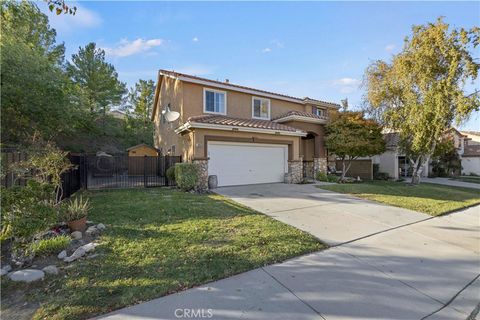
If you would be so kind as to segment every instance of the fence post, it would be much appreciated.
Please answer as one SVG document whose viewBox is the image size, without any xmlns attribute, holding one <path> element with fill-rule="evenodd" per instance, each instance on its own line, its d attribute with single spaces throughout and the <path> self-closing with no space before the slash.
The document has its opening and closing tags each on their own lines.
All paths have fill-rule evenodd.
<svg viewBox="0 0 480 320">
<path fill-rule="evenodd" d="M 144 158 L 144 163 L 143 167 L 144 171 L 143 169 L 144 173 L 144 186 L 146 189 L 147 185 L 146 171 L 147 159 L 147 155 L 145 155 Z"/>
</svg>

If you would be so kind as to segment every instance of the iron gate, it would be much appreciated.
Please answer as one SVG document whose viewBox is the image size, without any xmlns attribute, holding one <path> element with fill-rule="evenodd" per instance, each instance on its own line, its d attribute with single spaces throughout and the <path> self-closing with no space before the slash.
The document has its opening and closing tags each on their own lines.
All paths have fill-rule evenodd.
<svg viewBox="0 0 480 320">
<path fill-rule="evenodd" d="M 83 167 L 84 167 L 83 174 L 87 189 L 104 189 L 119 188 L 148 187 L 169 186 L 174 185 L 174 181 L 169 181 L 166 175 L 167 169 L 181 161 L 181 156 L 128 156 L 128 154 L 114 155 L 104 153 L 95 155 L 85 155 Z"/>
</svg>

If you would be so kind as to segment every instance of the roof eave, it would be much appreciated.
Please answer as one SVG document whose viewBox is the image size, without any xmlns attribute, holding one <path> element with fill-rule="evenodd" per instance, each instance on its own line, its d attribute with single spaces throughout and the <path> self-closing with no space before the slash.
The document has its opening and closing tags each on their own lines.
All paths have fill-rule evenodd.
<svg viewBox="0 0 480 320">
<path fill-rule="evenodd" d="M 220 83 L 217 81 L 195 77 L 191 77 L 187 75 L 178 73 L 176 74 L 173 72 L 165 70 L 160 70 L 159 73 L 160 75 L 176 79 L 183 81 L 192 83 L 201 84 L 207 86 L 251 94 L 252 94 L 264 97 L 287 101 L 304 105 L 307 103 L 305 99 L 293 97 L 257 89 L 244 87 L 228 83 Z M 339 109 L 341 106 L 336 104 L 318 100 L 308 99 L 314 104 L 329 108 Z"/>
<path fill-rule="evenodd" d="M 178 127 L 175 131 L 176 134 L 179 134 L 185 131 L 189 130 L 193 128 L 206 129 L 221 130 L 225 131 L 246 132 L 262 133 L 269 134 L 278 135 L 295 136 L 299 136 L 303 137 L 307 136 L 307 132 L 300 130 L 292 131 L 278 130 L 272 129 L 256 128 L 237 126 L 226 125 L 212 124 L 193 122 L 188 121 L 188 122 Z"/>
<path fill-rule="evenodd" d="M 288 116 L 273 120 L 274 122 L 281 123 L 291 121 L 298 121 L 312 123 L 321 124 L 325 124 L 327 123 L 327 119 L 321 119 L 308 117 L 296 115 L 291 115 L 289 116 Z"/>
</svg>

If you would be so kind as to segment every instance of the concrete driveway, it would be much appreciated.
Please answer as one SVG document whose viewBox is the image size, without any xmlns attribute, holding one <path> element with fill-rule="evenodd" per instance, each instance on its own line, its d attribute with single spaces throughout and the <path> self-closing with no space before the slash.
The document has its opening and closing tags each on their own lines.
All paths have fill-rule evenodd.
<svg viewBox="0 0 480 320">
<path fill-rule="evenodd" d="M 310 185 L 272 184 L 223 188 L 216 191 L 239 202 L 308 232 L 336 247 L 261 268 L 115 312 L 101 319 L 168 319 L 191 318 L 229 319 L 473 319 L 480 306 L 480 206 L 474 207 L 444 217 L 434 218 L 415 212 L 377 204 L 348 196 L 325 191 Z"/>
<path fill-rule="evenodd" d="M 335 193 L 317 188 L 313 185 L 271 184 L 255 185 L 218 188 L 214 191 L 230 198 L 237 202 L 270 216 L 276 219 L 310 233 L 331 246 L 353 241 L 368 236 L 408 224 L 424 220 L 430 219 L 430 216 L 409 210 L 380 204 L 376 202 L 364 200 L 343 194 Z"/>
</svg>

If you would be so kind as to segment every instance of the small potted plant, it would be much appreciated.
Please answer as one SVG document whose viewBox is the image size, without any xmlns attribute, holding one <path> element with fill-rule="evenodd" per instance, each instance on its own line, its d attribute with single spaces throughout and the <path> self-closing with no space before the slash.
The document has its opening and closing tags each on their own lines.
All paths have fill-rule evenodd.
<svg viewBox="0 0 480 320">
<path fill-rule="evenodd" d="M 66 206 L 64 213 L 65 220 L 67 224 L 71 231 L 78 231 L 82 232 L 85 230 L 86 226 L 88 212 L 90 209 L 90 205 L 88 200 L 83 200 L 82 196 L 69 200 Z"/>
</svg>

